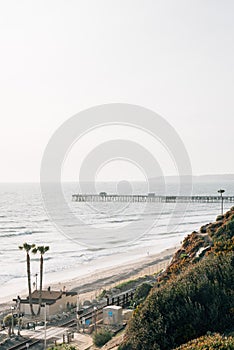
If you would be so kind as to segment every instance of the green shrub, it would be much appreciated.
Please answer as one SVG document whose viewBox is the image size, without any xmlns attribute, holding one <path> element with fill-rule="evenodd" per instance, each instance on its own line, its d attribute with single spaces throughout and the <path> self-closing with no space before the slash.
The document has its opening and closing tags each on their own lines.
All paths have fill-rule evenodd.
<svg viewBox="0 0 234 350">
<path fill-rule="evenodd" d="M 216 229 L 212 229 L 212 225 L 211 224 L 210 235 L 214 244 L 214 249 L 213 249 L 216 254 L 218 254 L 221 252 L 225 252 L 234 251 L 234 216 L 232 211 L 230 211 L 226 213 L 227 218 L 226 219 L 224 218 L 221 226 Z"/>
<path fill-rule="evenodd" d="M 132 349 L 130 345 L 126 344 L 122 344 L 124 345 L 120 345 L 118 348 L 118 350 L 131 350 Z"/>
<path fill-rule="evenodd" d="M 185 272 L 161 287 L 153 289 L 145 302 L 136 309 L 133 316 L 129 322 L 126 333 L 124 344 L 127 350 L 152 350 L 156 349 L 167 350 L 173 348 L 203 335 L 208 331 L 217 332 L 222 332 L 233 323 L 234 293 L 233 289 L 234 281 L 234 268 L 233 270 L 234 256 L 232 252 L 228 255 L 210 256 L 190 268 Z"/>
<path fill-rule="evenodd" d="M 137 305 L 145 300 L 149 293 L 152 288 L 152 285 L 148 283 L 144 283 L 139 286 L 138 286 L 134 295 L 133 303 L 134 301 L 136 304 Z"/>
<path fill-rule="evenodd" d="M 142 276 L 144 277 L 140 277 L 136 279 L 125 281 L 117 285 L 116 286 L 115 288 L 120 290 L 121 291 L 125 291 L 135 287 L 136 285 L 144 282 L 147 278 L 147 276 Z"/>
<path fill-rule="evenodd" d="M 4 325 L 7 327 L 8 327 L 8 334 L 10 337 L 13 331 L 12 326 L 12 314 L 9 314 L 5 316 L 3 320 Z M 18 320 L 19 319 L 13 318 L 13 326 L 15 326 L 17 324 Z"/>
<path fill-rule="evenodd" d="M 48 350 L 77 350 L 78 348 L 76 346 L 63 344 L 62 345 L 58 345 L 50 347 Z"/>
<path fill-rule="evenodd" d="M 107 293 L 106 289 L 101 290 L 103 291 L 98 295 L 98 300 L 99 300 L 103 298 L 105 298 L 105 297 Z"/>
<path fill-rule="evenodd" d="M 101 329 L 94 334 L 93 341 L 96 346 L 100 347 L 104 345 L 112 338 L 112 334 L 109 330 L 103 329 Z"/>
<path fill-rule="evenodd" d="M 12 314 L 8 314 L 4 317 L 3 322 L 5 325 L 5 326 L 9 326 L 8 327 L 12 325 Z M 14 327 L 17 323 L 17 318 L 13 318 Z"/>
<path fill-rule="evenodd" d="M 191 341 L 188 343 L 176 348 L 176 350 L 207 350 L 205 349 L 214 350 L 233 350 L 234 348 L 234 338 L 230 336 L 231 337 L 224 337 L 219 334 L 213 334 L 215 335 L 204 336 Z"/>
</svg>

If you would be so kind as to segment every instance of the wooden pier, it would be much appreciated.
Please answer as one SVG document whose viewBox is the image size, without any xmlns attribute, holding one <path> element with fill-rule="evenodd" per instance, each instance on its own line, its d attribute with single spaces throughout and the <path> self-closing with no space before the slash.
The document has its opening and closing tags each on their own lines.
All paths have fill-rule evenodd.
<svg viewBox="0 0 234 350">
<path fill-rule="evenodd" d="M 234 203 L 234 196 L 175 196 L 164 196 L 156 195 L 151 193 L 144 195 L 128 195 L 108 194 L 104 192 L 99 193 L 101 194 L 72 194 L 72 201 L 79 202 L 134 202 L 141 203 L 139 202 L 172 203 L 220 203 L 223 201 L 229 203 Z"/>
</svg>

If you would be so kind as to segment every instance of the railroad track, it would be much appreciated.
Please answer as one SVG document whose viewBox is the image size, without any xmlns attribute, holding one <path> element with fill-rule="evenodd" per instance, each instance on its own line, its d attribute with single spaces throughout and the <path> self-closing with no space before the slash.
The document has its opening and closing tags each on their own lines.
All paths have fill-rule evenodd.
<svg viewBox="0 0 234 350">
<path fill-rule="evenodd" d="M 68 328 L 72 327 L 71 328 L 75 326 L 77 326 L 77 320 L 75 319 L 71 319 L 73 320 L 66 321 L 66 322 L 61 324 L 61 325 L 58 326 L 61 327 L 70 327 Z"/>
<path fill-rule="evenodd" d="M 36 345 L 40 343 L 42 341 L 38 340 L 34 340 L 29 339 L 22 341 L 22 342 L 15 345 L 11 346 L 8 348 L 6 349 L 9 350 L 24 350 Z"/>
<path fill-rule="evenodd" d="M 98 318 L 98 317 L 102 312 L 103 308 L 107 306 L 108 305 L 118 305 L 123 306 L 127 304 L 132 298 L 135 291 L 135 288 L 126 291 L 118 294 L 112 297 L 108 297 L 106 302 L 105 302 L 98 306 L 96 310 L 90 310 L 85 312 L 85 309 L 84 312 L 80 315 L 79 316 L 79 323 L 80 325 L 83 318 L 87 321 L 87 320 L 91 320 L 91 323 L 94 317 Z M 39 339 L 26 339 L 21 342 L 15 345 L 9 346 L 7 349 L 5 346 L 5 350 L 25 350 L 34 346 L 40 343 L 42 341 Z M 72 328 L 77 327 L 77 319 L 73 318 L 58 325 L 58 327 L 65 328 Z"/>
<path fill-rule="evenodd" d="M 114 305 L 124 306 L 132 300 L 136 288 L 133 288 L 129 290 L 118 294 L 112 297 L 108 297 L 108 302 L 105 302 L 98 306 L 95 312 L 95 317 L 98 317 L 100 313 L 101 314 L 104 307 Z M 91 320 L 94 316 L 94 312 L 95 311 L 91 310 L 86 312 L 85 311 L 80 315 L 79 316 L 79 323 L 81 323 L 82 318 L 85 318 L 85 320 Z M 68 327 L 70 328 L 77 327 L 77 319 L 75 318 L 73 319 L 65 322 L 59 325 L 59 327 Z"/>
<path fill-rule="evenodd" d="M 98 317 L 103 312 L 103 308 L 107 306 L 108 305 L 116 305 L 123 306 L 126 304 L 126 300 L 121 300 L 119 296 L 126 295 L 126 292 L 124 292 L 112 298 L 110 304 L 106 303 L 103 303 L 103 305 L 99 305 L 96 310 L 95 313 L 95 317 Z M 86 312 L 82 313 L 79 317 L 79 324 L 80 324 L 82 319 L 84 318 L 87 322 L 87 320 L 92 320 L 94 317 L 94 311 L 93 310 Z M 60 327 L 68 327 L 70 328 L 77 327 L 77 319 L 72 319 L 61 324 Z M 130 292 L 129 294 L 129 301 L 130 299 Z M 133 290 L 130 291 L 133 292 Z"/>
</svg>

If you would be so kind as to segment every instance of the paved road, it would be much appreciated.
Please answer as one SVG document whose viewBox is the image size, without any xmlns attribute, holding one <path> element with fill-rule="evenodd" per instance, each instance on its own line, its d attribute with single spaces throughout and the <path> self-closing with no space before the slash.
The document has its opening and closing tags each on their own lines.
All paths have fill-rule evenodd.
<svg viewBox="0 0 234 350">
<path fill-rule="evenodd" d="M 58 344 L 59 343 L 62 342 L 63 336 L 65 334 L 68 332 L 72 332 L 70 328 L 53 326 L 47 328 L 46 333 L 47 343 L 51 343 L 51 342 L 56 340 Z M 75 333 L 74 336 L 74 343 L 79 346 L 79 350 L 85 350 L 87 349 L 93 344 L 92 337 L 86 334 L 79 333 Z M 29 338 L 36 339 L 44 340 L 45 334 L 45 332 L 44 327 L 37 327 L 36 331 L 32 330 L 23 330 L 21 331 L 21 335 Z"/>
<path fill-rule="evenodd" d="M 62 338 L 64 333 L 65 335 L 67 331 L 70 331 L 69 328 L 57 327 L 51 326 L 53 327 L 48 327 L 46 330 L 46 336 L 47 340 L 53 339 L 57 339 L 58 340 Z M 44 327 L 36 327 L 38 328 L 34 331 L 35 330 L 22 330 L 21 333 L 22 336 L 28 337 L 30 338 L 43 340 L 45 337 L 45 331 Z"/>
</svg>

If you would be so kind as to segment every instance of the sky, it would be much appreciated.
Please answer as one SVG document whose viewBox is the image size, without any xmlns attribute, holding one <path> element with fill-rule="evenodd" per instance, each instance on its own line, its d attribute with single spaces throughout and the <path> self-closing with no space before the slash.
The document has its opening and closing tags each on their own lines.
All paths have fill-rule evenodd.
<svg viewBox="0 0 234 350">
<path fill-rule="evenodd" d="M 0 182 L 18 182 L 39 181 L 41 160 L 46 146 L 56 129 L 72 116 L 89 107 L 109 103 L 126 103 L 135 104 L 151 109 L 167 120 L 180 136 L 189 155 L 194 175 L 234 173 L 234 163 L 232 158 L 234 121 L 234 2 L 230 0 L 85 0 L 46 0 L 1 0 L 0 5 L 0 115 L 1 119 L 0 138 L 1 161 Z M 132 163 L 114 161 L 101 169 L 97 175 L 99 180 L 120 178 L 141 179 L 142 175 Z M 82 152 L 79 160 L 75 151 L 69 155 L 64 165 L 64 180 L 71 180 L 76 176 L 81 160 L 90 150 L 90 139 L 95 140 L 93 148 L 103 137 L 92 135 L 80 145 L 76 145 Z M 164 151 L 159 151 L 160 155 L 154 155 L 162 166 L 165 175 L 173 175 L 176 171 Z M 142 142 L 153 152 L 158 152 L 160 145 L 151 146 L 147 135 L 135 135 L 138 143 Z M 109 138 L 118 136 L 118 130 L 113 129 L 108 132 Z M 130 131 L 125 130 L 125 137 L 135 138 Z"/>
</svg>

